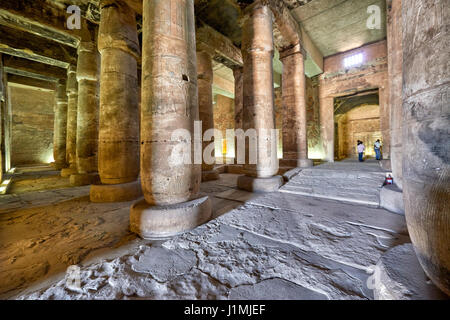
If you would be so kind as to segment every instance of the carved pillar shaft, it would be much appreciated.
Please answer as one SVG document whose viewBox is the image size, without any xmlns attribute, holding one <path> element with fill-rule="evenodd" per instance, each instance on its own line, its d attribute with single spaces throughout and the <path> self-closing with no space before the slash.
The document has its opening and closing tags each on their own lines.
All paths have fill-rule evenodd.
<svg viewBox="0 0 450 320">
<path fill-rule="evenodd" d="M 304 57 L 299 47 L 298 50 L 286 54 L 280 53 L 282 64 L 283 62 L 282 89 L 283 111 L 283 158 L 291 165 L 298 167 L 308 167 L 312 166 L 312 161 L 308 159 L 307 119 L 306 112 L 306 101 L 305 97 L 306 91 L 306 82 L 304 70 Z"/>
<path fill-rule="evenodd" d="M 257 139 L 251 138 L 246 147 L 246 163 L 243 168 L 246 175 L 238 178 L 238 186 L 243 189 L 251 191 L 272 191 L 278 189 L 282 182 L 279 176 L 273 177 L 278 173 L 277 142 L 275 131 L 274 92 L 273 71 L 273 56 L 274 52 L 273 35 L 273 20 L 272 13 L 268 6 L 257 3 L 248 9 L 248 16 L 243 26 L 242 51 L 244 64 L 243 75 L 243 130 L 256 130 Z M 256 160 L 256 164 L 250 163 Z"/>
<path fill-rule="evenodd" d="M 66 142 L 66 160 L 70 168 L 63 169 L 60 174 L 64 177 L 68 177 L 72 174 L 76 174 L 76 150 L 77 128 L 77 119 L 78 97 L 78 83 L 76 77 L 76 66 L 71 66 L 68 68 L 67 83 L 67 92 L 68 102 L 67 119 Z"/>
<path fill-rule="evenodd" d="M 67 164 L 66 159 L 66 152 L 67 130 L 67 117 L 68 101 L 66 89 L 66 80 L 60 80 L 57 85 L 57 89 L 55 102 L 54 135 L 54 148 L 53 152 L 55 163 L 56 169 L 60 170 L 66 167 Z"/>
<path fill-rule="evenodd" d="M 76 152 L 77 174 L 71 176 L 71 183 L 74 185 L 86 185 L 95 183 L 98 179 L 97 171 L 98 133 L 98 118 L 99 106 L 98 83 L 98 74 L 99 56 L 95 42 L 86 42 L 82 41 L 79 46 L 78 51 L 77 77 L 78 85 L 77 129 L 76 132 Z"/>
<path fill-rule="evenodd" d="M 426 1 L 426 11 L 422 0 L 411 0 L 402 2 L 403 48 L 403 188 L 406 218 L 409 234 L 420 263 L 428 276 L 440 289 L 450 296 L 450 142 L 449 125 L 450 119 L 449 96 L 449 78 L 448 69 L 442 66 L 448 65 L 448 44 L 450 40 L 448 25 L 450 14 L 447 0 Z M 422 23 L 416 21 L 427 21 Z"/>
<path fill-rule="evenodd" d="M 130 201 L 142 195 L 140 184 L 137 180 L 139 175 L 139 113 L 137 61 L 140 56 L 140 52 L 135 13 L 122 1 L 107 0 L 101 2 L 101 18 L 98 42 L 99 50 L 101 54 L 100 110 L 99 141 L 99 157 L 98 162 L 100 178 L 103 185 L 91 186 L 91 201 L 98 202 Z"/>
<path fill-rule="evenodd" d="M 194 158 L 194 121 L 199 120 L 196 56 L 194 5 L 193 0 L 183 0 L 179 1 L 144 1 L 143 12 L 143 47 L 141 129 L 141 172 L 142 186 L 145 199 L 134 204 L 130 213 L 131 230 L 146 238 L 157 238 L 169 236 L 191 229 L 208 220 L 211 215 L 211 204 L 208 197 L 198 199 L 198 193 L 201 180 L 201 164 L 193 164 Z"/>
<path fill-rule="evenodd" d="M 199 118 L 202 123 L 202 137 L 207 130 L 214 129 L 213 98 L 212 90 L 213 78 L 212 58 L 206 51 L 197 51 L 197 61 L 199 108 Z M 207 154 L 214 159 L 214 163 L 206 163 L 205 160 L 213 160 L 204 158 L 202 164 L 202 181 L 218 180 L 220 174 L 214 170 L 215 160 L 215 150 L 214 148 Z M 214 137 L 209 141 L 203 141 L 203 150 L 209 151 L 209 146 L 214 143 Z"/>
</svg>

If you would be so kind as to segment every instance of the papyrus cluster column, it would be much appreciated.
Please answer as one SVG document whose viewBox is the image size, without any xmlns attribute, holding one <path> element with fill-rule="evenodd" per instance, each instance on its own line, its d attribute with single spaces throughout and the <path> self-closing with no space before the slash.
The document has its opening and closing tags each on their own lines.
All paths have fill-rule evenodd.
<svg viewBox="0 0 450 320">
<path fill-rule="evenodd" d="M 202 136 L 204 137 L 205 132 L 211 129 L 214 129 L 213 98 L 212 90 L 213 78 L 212 58 L 206 51 L 197 51 L 197 61 L 198 83 L 199 118 L 202 124 Z M 214 163 L 206 163 L 206 158 L 203 159 L 202 166 L 202 181 L 210 181 L 219 179 L 219 174 L 217 170 L 214 170 L 215 162 L 215 150 L 214 147 L 211 151 L 211 156 L 214 160 Z M 214 137 L 209 141 L 204 141 L 203 144 L 203 151 L 214 142 Z"/>
<path fill-rule="evenodd" d="M 55 114 L 54 121 L 54 145 L 53 154 L 55 162 L 55 166 L 57 170 L 61 170 L 67 166 L 66 157 L 67 123 L 67 117 L 68 101 L 66 89 L 66 80 L 59 80 L 56 87 L 56 92 L 54 114 Z"/>
<path fill-rule="evenodd" d="M 276 175 L 278 171 L 278 165 L 275 128 L 274 95 L 273 68 L 274 43 L 273 38 L 273 17 L 270 8 L 258 2 L 248 8 L 243 26 L 242 51 L 244 64 L 243 75 L 243 130 L 256 130 L 257 136 L 256 143 L 246 143 L 246 163 L 244 167 L 245 176 L 238 177 L 238 188 L 250 191 L 275 191 L 282 185 L 282 178 Z M 252 164 L 252 155 L 256 153 L 256 164 Z"/>
<path fill-rule="evenodd" d="M 311 167 L 314 163 L 308 157 L 307 121 L 305 96 L 306 94 L 306 82 L 304 70 L 304 58 L 299 45 L 293 48 L 280 53 L 280 58 L 283 64 L 282 85 L 283 117 L 283 160 L 289 165 L 297 167 Z"/>
<path fill-rule="evenodd" d="M 420 0 L 410 0 L 402 2 L 403 50 L 403 189 L 405 205 L 405 213 L 409 234 L 419 261 L 428 276 L 441 290 L 450 296 L 450 144 L 449 123 L 450 118 L 449 97 L 448 46 L 450 39 L 448 28 L 450 13 L 447 0 L 424 1 Z"/>
<path fill-rule="evenodd" d="M 139 164 L 139 108 L 137 62 L 140 56 L 140 52 L 135 13 L 127 4 L 121 1 L 109 0 L 101 2 L 101 19 L 98 40 L 98 45 L 101 57 L 100 106 L 99 149 L 98 163 L 101 185 L 92 185 L 90 195 L 93 202 L 111 202 L 128 201 L 136 199 L 142 195 L 141 187 L 138 178 L 140 169 Z"/>
<path fill-rule="evenodd" d="M 76 66 L 71 65 L 68 69 L 67 78 L 67 91 L 68 101 L 66 143 L 66 160 L 69 166 L 68 168 L 64 168 L 61 172 L 62 177 L 68 177 L 73 174 L 77 173 L 76 164 L 76 150 L 77 128 L 77 119 L 78 97 L 78 84 L 76 76 Z"/>
<path fill-rule="evenodd" d="M 165 237 L 189 230 L 211 218 L 211 204 L 208 197 L 198 198 L 201 176 L 201 165 L 194 164 L 194 121 L 199 120 L 198 100 L 194 6 L 193 0 L 182 0 L 180 1 L 143 1 L 142 99 L 141 112 L 141 174 L 142 186 L 145 199 L 134 204 L 131 209 L 130 216 L 131 230 L 146 238 L 158 238 Z M 199 148 L 201 153 L 201 143 Z"/>
<path fill-rule="evenodd" d="M 98 139 L 98 114 L 99 110 L 98 79 L 99 54 L 98 53 L 96 43 L 92 41 L 81 41 L 78 50 L 77 78 L 78 84 L 77 130 L 76 131 L 76 161 L 77 173 L 70 176 L 72 185 L 86 185 L 93 184 L 98 182 L 97 163 Z"/>
</svg>

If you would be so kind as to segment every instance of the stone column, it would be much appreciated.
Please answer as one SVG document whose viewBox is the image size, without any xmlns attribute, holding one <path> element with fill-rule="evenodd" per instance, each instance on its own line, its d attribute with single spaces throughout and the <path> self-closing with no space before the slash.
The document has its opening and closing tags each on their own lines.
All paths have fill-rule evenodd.
<svg viewBox="0 0 450 320">
<path fill-rule="evenodd" d="M 70 176 L 71 184 L 77 186 L 88 185 L 98 183 L 99 179 L 97 165 L 98 137 L 98 112 L 99 107 L 98 84 L 98 72 L 99 56 L 95 42 L 87 42 L 81 41 L 78 50 L 77 80 L 78 82 L 78 95 L 76 145 L 76 155 L 77 173 Z"/>
<path fill-rule="evenodd" d="M 0 55 L 0 184 L 3 180 L 3 170 L 4 172 L 3 163 L 3 138 L 4 140 L 3 130 L 4 104 L 6 95 L 5 93 L 6 89 L 4 84 L 3 73 L 4 75 L 3 64 L 3 58 L 1 52 Z"/>
<path fill-rule="evenodd" d="M 397 186 L 402 189 L 402 128 L 402 67 L 403 60 L 402 39 L 402 21 L 401 17 L 402 13 L 402 0 L 393 0 L 388 16 L 388 26 L 387 30 L 388 34 L 387 38 L 388 52 L 389 91 L 389 97 L 391 109 L 390 130 L 390 153 L 392 172 L 394 177 L 394 181 Z"/>
<path fill-rule="evenodd" d="M 213 100 L 212 90 L 213 78 L 212 58 L 206 51 L 197 51 L 197 61 L 198 83 L 199 118 L 202 123 L 202 137 L 206 131 L 210 129 L 214 129 Z M 212 164 L 206 164 L 204 157 L 202 164 L 202 181 L 210 181 L 219 179 L 219 175 L 218 171 L 214 169 L 215 162 Z M 203 141 L 203 150 L 214 142 L 214 138 L 210 141 Z M 211 153 L 215 161 L 215 149 L 213 149 Z"/>
<path fill-rule="evenodd" d="M 141 126 L 141 172 L 142 186 L 145 199 L 137 202 L 132 206 L 130 214 L 130 229 L 144 238 L 165 238 L 191 229 L 211 219 L 211 203 L 208 197 L 199 198 L 198 193 L 201 180 L 201 162 L 197 160 L 194 165 L 194 149 L 201 154 L 201 144 L 198 136 L 193 149 L 194 122 L 199 120 L 196 56 L 195 21 L 193 0 L 181 0 L 176 7 L 172 1 L 144 1 L 143 10 L 143 48 Z"/>
<path fill-rule="evenodd" d="M 275 127 L 274 94 L 273 69 L 273 60 L 274 50 L 272 25 L 274 20 L 270 8 L 258 2 L 248 8 L 246 19 L 243 26 L 242 51 L 244 64 L 243 75 L 243 130 L 255 129 L 257 133 L 256 143 L 252 143 L 252 137 L 249 144 L 246 143 L 246 163 L 244 167 L 245 175 L 238 178 L 238 187 L 247 191 L 262 192 L 271 192 L 277 190 L 282 184 L 282 176 L 276 176 L 278 169 L 277 146 L 276 136 L 271 136 Z M 254 160 L 252 156 L 256 152 L 256 164 L 251 164 Z M 256 149 L 252 145 L 256 145 Z"/>
<path fill-rule="evenodd" d="M 67 116 L 68 102 L 66 88 L 66 80 L 59 80 L 57 87 L 55 103 L 54 132 L 54 149 L 53 153 L 55 162 L 55 166 L 57 170 L 61 170 L 67 166 L 66 157 L 67 126 Z"/>
<path fill-rule="evenodd" d="M 409 234 L 420 263 L 428 276 L 441 289 L 450 296 L 450 137 L 449 130 L 450 116 L 449 99 L 448 44 L 450 40 L 448 25 L 450 14 L 447 0 L 411 0 L 402 2 L 403 50 L 403 189 L 406 218 Z"/>
<path fill-rule="evenodd" d="M 322 145 L 322 160 L 329 162 L 334 162 L 334 146 L 335 140 L 334 133 L 335 129 L 334 118 L 334 97 L 323 96 L 323 87 L 319 86 L 320 95 L 319 93 L 320 132 Z"/>
<path fill-rule="evenodd" d="M 235 100 L 234 98 L 235 106 L 234 112 L 235 126 L 235 130 L 243 129 L 243 67 L 234 67 L 233 72 L 235 83 Z M 245 164 L 245 157 L 243 153 L 240 160 L 238 158 L 238 148 L 237 139 L 235 139 L 235 164 Z M 242 150 L 241 149 L 242 153 L 246 150 Z"/>
<path fill-rule="evenodd" d="M 61 170 L 61 177 L 69 177 L 77 172 L 76 167 L 76 157 L 77 119 L 78 97 L 78 83 L 76 77 L 76 66 L 69 66 L 68 70 L 67 81 L 67 85 L 68 107 L 67 115 L 66 158 L 69 167 Z"/>
<path fill-rule="evenodd" d="M 122 1 L 107 0 L 101 2 L 101 19 L 98 40 L 98 44 L 101 55 L 100 106 L 99 151 L 98 163 L 101 185 L 91 185 L 90 199 L 94 202 L 121 202 L 134 200 L 142 196 L 141 184 L 138 180 L 139 172 L 139 114 L 137 62 L 140 56 L 140 51 L 137 30 L 135 12 Z"/>
<path fill-rule="evenodd" d="M 302 168 L 314 166 L 312 160 L 308 159 L 307 119 L 306 110 L 306 82 L 304 70 L 304 58 L 299 45 L 291 49 L 280 53 L 280 58 L 283 64 L 282 87 L 283 113 L 283 158 L 288 165 Z"/>
</svg>

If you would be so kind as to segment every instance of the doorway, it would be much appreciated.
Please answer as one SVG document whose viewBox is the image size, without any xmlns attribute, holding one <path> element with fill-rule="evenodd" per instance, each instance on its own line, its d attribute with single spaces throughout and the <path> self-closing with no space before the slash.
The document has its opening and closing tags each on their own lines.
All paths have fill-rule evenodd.
<svg viewBox="0 0 450 320">
<path fill-rule="evenodd" d="M 366 147 L 365 158 L 370 159 L 375 158 L 374 143 L 378 140 L 383 141 L 380 118 L 381 119 L 378 89 L 377 91 L 364 92 L 349 96 L 339 97 L 334 99 L 334 113 L 335 139 L 334 158 L 338 161 L 346 159 L 357 159 L 358 155 L 356 147 L 358 140 L 362 141 Z"/>
</svg>

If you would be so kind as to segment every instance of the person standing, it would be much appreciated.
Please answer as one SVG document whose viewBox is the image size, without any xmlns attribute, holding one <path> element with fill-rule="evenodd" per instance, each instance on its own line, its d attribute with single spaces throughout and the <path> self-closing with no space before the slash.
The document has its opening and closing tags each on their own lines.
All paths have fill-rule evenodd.
<svg viewBox="0 0 450 320">
<path fill-rule="evenodd" d="M 363 162 L 364 161 L 363 157 L 364 158 L 365 145 L 364 144 L 362 141 L 358 141 L 357 149 L 359 156 L 359 162 Z"/>
<path fill-rule="evenodd" d="M 374 148 L 376 155 L 376 160 L 381 160 L 381 143 L 379 139 L 375 142 L 374 147 Z"/>
</svg>

